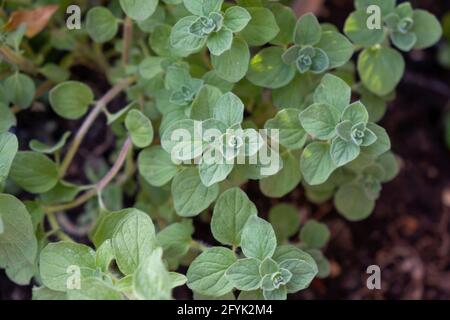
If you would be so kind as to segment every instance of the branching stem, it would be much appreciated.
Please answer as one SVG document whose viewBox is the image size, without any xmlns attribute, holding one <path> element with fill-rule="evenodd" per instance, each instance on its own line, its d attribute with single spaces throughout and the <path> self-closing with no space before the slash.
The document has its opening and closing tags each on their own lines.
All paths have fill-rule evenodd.
<svg viewBox="0 0 450 320">
<path fill-rule="evenodd" d="M 120 171 L 124 164 L 129 151 L 132 147 L 132 143 L 131 138 L 127 138 L 122 148 L 116 161 L 113 166 L 107 174 L 90 190 L 85 193 L 75 200 L 69 203 L 48 207 L 44 208 L 47 213 L 51 213 L 68 210 L 75 208 L 85 203 L 96 195 L 101 193 L 106 186 L 113 180 Z"/>
<path fill-rule="evenodd" d="M 135 80 L 135 78 L 129 78 L 120 82 L 116 85 L 109 91 L 97 102 L 95 106 L 86 118 L 83 123 L 76 135 L 66 155 L 65 156 L 60 169 L 60 177 L 64 177 L 72 161 L 82 142 L 88 131 L 96 119 L 109 102 L 111 101 L 126 88 L 132 84 Z"/>
</svg>

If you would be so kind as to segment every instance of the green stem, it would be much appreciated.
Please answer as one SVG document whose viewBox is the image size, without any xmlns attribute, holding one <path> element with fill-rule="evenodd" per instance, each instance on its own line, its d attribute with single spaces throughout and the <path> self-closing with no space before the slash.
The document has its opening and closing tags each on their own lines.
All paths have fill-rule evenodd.
<svg viewBox="0 0 450 320">
<path fill-rule="evenodd" d="M 67 235 L 67 234 L 62 231 L 60 226 L 54 213 L 47 212 L 47 218 L 51 227 L 52 230 L 48 233 L 49 236 L 53 234 L 56 234 L 61 240 L 65 241 L 74 242 L 74 240 Z"/>
</svg>

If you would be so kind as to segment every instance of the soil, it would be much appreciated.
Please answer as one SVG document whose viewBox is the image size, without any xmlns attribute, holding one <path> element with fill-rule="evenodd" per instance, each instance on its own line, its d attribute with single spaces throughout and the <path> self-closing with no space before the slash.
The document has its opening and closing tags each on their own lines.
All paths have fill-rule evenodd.
<svg viewBox="0 0 450 320">
<path fill-rule="evenodd" d="M 397 178 L 384 186 L 374 213 L 365 222 L 348 222 L 336 213 L 330 202 L 318 207 L 307 202 L 299 188 L 282 201 L 290 201 L 298 207 L 303 217 L 318 217 L 330 227 L 332 236 L 325 253 L 331 263 L 331 275 L 326 279 L 315 279 L 310 288 L 290 297 L 290 299 L 450 299 L 450 149 L 445 145 L 442 120 L 450 99 L 450 70 L 445 70 L 436 63 L 436 47 L 429 50 L 405 55 L 407 70 L 404 78 L 398 88 L 397 97 L 390 105 L 387 114 L 380 124 L 388 130 L 392 143 L 392 149 L 401 159 L 401 171 Z M 325 10 L 320 11 L 322 20 L 332 22 L 342 27 L 344 19 L 352 9 L 352 0 L 325 0 Z M 30 287 L 15 286 L 0 270 L 0 299 L 29 299 L 31 295 Z M 450 1 L 420 0 L 412 1 L 415 6 L 429 10 L 440 17 L 450 9 Z M 276 202 L 265 198 L 259 191 L 257 183 L 251 183 L 246 187 L 250 197 L 256 204 L 260 212 L 264 214 L 268 207 Z M 378 265 L 381 269 L 381 290 L 369 290 L 366 286 L 367 275 L 366 270 L 369 265 Z M 22 125 L 18 130 L 24 140 L 39 130 L 39 121 L 25 117 L 18 122 Z M 84 154 L 105 145 L 106 139 L 92 132 L 92 142 L 83 146 Z M 82 152 L 71 172 L 75 177 L 85 159 Z M 206 224 L 200 226 L 200 238 L 210 240 L 210 233 Z M 191 295 L 185 287 L 175 291 L 176 298 L 187 298 Z M 76 129 L 77 124 L 63 123 L 61 127 Z M 101 121 L 95 131 L 102 132 Z M 97 150 L 101 155 L 104 150 Z"/>
</svg>

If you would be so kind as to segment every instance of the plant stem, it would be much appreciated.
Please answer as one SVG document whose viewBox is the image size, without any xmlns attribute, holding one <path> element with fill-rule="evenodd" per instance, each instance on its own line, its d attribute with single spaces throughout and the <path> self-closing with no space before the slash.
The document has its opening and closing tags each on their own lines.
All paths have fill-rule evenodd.
<svg viewBox="0 0 450 320">
<path fill-rule="evenodd" d="M 116 161 L 113 166 L 110 170 L 92 189 L 88 191 L 72 202 L 64 204 L 53 206 L 47 207 L 45 208 L 46 212 L 51 213 L 72 209 L 77 207 L 85 203 L 89 200 L 96 195 L 101 193 L 106 186 L 110 183 L 119 172 L 124 164 L 126 158 L 129 151 L 132 147 L 132 143 L 131 138 L 128 137 L 125 142 L 122 148 Z"/>
<path fill-rule="evenodd" d="M 51 227 L 52 230 L 51 230 L 49 235 L 54 234 L 56 234 L 60 239 L 66 241 L 73 242 L 75 241 L 62 231 L 56 218 L 55 213 L 47 212 L 47 218 Z"/>
<path fill-rule="evenodd" d="M 27 73 L 34 75 L 38 73 L 38 71 L 34 64 L 30 61 L 15 52 L 8 47 L 4 45 L 0 46 L 0 56 L 1 56 L 9 63 L 16 66 L 21 70 Z"/>
<path fill-rule="evenodd" d="M 133 23 L 131 19 L 127 16 L 124 23 L 123 32 L 123 44 L 122 61 L 124 66 L 127 66 L 129 62 L 130 55 L 130 51 L 133 34 Z"/>
<path fill-rule="evenodd" d="M 105 177 L 96 184 L 95 189 L 97 193 L 101 193 L 102 191 L 112 180 L 120 171 L 125 162 L 126 159 L 128 154 L 132 147 L 132 141 L 130 137 L 128 137 L 125 142 L 119 154 L 118 158 L 111 169 L 105 176 Z"/>
<path fill-rule="evenodd" d="M 109 91 L 97 102 L 95 106 L 84 121 L 82 125 L 76 135 L 66 155 L 65 156 L 60 169 L 60 178 L 64 177 L 80 145 L 88 131 L 96 119 L 109 102 L 113 100 L 116 96 L 129 86 L 135 81 L 135 78 L 129 78 L 120 82 L 116 85 Z"/>
</svg>

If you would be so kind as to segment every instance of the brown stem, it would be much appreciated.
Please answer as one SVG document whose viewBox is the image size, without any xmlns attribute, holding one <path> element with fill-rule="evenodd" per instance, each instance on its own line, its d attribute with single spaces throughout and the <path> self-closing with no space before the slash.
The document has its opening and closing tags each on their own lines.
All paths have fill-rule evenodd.
<svg viewBox="0 0 450 320">
<path fill-rule="evenodd" d="M 123 35 L 123 54 L 122 52 L 123 65 L 126 66 L 129 62 L 130 55 L 130 51 L 133 34 L 133 23 L 131 19 L 132 18 L 127 17 L 125 20 L 124 24 Z"/>
<path fill-rule="evenodd" d="M 128 137 L 123 146 L 116 161 L 113 166 L 107 174 L 96 184 L 94 188 L 87 192 L 82 195 L 78 198 L 72 202 L 64 204 L 48 207 L 44 208 L 47 213 L 52 213 L 72 209 L 77 207 L 85 203 L 93 197 L 98 194 L 102 192 L 105 187 L 109 184 L 120 171 L 123 166 L 126 159 L 128 153 L 132 146 L 131 138 Z"/>
<path fill-rule="evenodd" d="M 18 67 L 21 70 L 27 73 L 34 75 L 38 73 L 38 71 L 34 64 L 30 61 L 26 59 L 12 50 L 8 47 L 3 45 L 4 46 L 0 46 L 0 56 L 4 58 L 7 62 Z"/>
<path fill-rule="evenodd" d="M 64 177 L 75 155 L 78 150 L 80 145 L 88 131 L 96 119 L 109 102 L 113 100 L 116 96 L 129 86 L 135 81 L 135 78 L 128 78 L 117 84 L 100 99 L 84 121 L 82 125 L 76 135 L 62 163 L 60 170 L 60 177 Z"/>
</svg>

